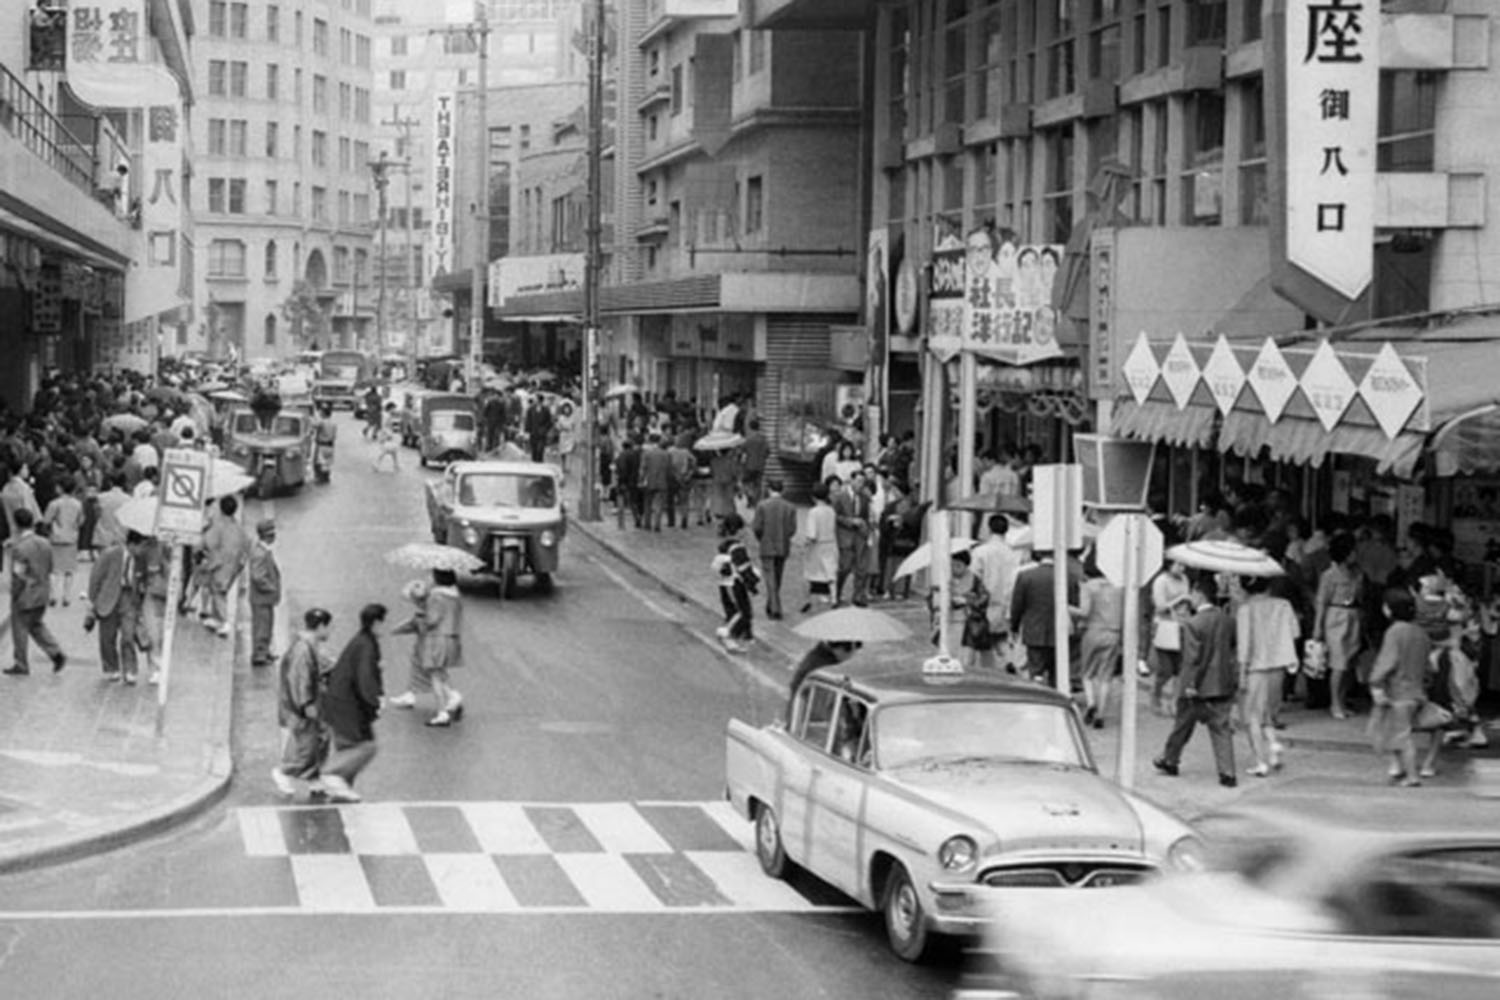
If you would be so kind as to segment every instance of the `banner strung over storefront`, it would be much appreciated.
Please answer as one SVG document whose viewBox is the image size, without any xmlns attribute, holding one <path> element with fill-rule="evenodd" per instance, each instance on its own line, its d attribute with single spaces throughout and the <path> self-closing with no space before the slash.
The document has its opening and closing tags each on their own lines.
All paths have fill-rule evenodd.
<svg viewBox="0 0 1500 1000">
<path fill-rule="evenodd" d="M 1198 401 L 1214 404 L 1226 417 L 1233 409 L 1258 410 L 1272 425 L 1282 419 L 1297 396 L 1327 432 L 1345 421 L 1357 401 L 1363 404 L 1363 424 L 1375 423 L 1391 441 L 1405 429 L 1423 432 L 1431 430 L 1427 415 L 1426 358 L 1404 357 L 1389 343 L 1383 343 L 1377 353 L 1353 353 L 1323 340 L 1314 348 L 1280 348 L 1269 336 L 1260 346 L 1234 345 L 1221 335 L 1201 363 L 1207 344 L 1190 342 L 1179 333 L 1163 354 L 1142 331 L 1120 372 L 1137 404 L 1144 404 L 1160 380 L 1179 411 Z"/>
<path fill-rule="evenodd" d="M 488 279 L 488 305 L 493 309 L 502 308 L 512 297 L 547 293 L 555 293 L 582 290 L 587 259 L 583 253 L 533 256 L 507 257 L 490 263 Z"/>
<path fill-rule="evenodd" d="M 78 99 L 97 108 L 140 109 L 147 120 L 142 146 L 143 177 L 139 185 L 141 228 L 146 240 L 143 257 L 127 273 L 126 321 L 142 320 L 176 308 L 187 299 L 182 280 L 181 232 L 185 209 L 182 184 L 184 116 L 181 89 L 177 78 L 164 66 L 150 60 L 151 42 L 144 0 L 83 1 L 69 6 L 67 24 L 67 83 Z M 130 164 L 106 164 L 104 169 L 129 172 Z"/>
</svg>

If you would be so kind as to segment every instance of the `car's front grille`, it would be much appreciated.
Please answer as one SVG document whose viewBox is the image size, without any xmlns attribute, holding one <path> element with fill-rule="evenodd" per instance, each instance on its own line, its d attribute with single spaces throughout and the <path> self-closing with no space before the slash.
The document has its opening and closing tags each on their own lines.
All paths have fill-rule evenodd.
<svg viewBox="0 0 1500 1000">
<path fill-rule="evenodd" d="M 1149 866 L 1111 863 L 1078 862 L 1074 863 L 1061 863 L 990 869 L 982 873 L 979 880 L 984 885 L 1002 888 L 1105 888 L 1133 884 L 1140 881 L 1152 872 Z"/>
</svg>

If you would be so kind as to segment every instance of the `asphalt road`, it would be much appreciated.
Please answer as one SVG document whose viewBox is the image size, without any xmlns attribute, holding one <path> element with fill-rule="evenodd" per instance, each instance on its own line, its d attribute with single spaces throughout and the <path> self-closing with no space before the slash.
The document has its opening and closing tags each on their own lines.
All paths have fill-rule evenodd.
<svg viewBox="0 0 1500 1000">
<path fill-rule="evenodd" d="M 320 996 L 341 997 L 939 997 L 955 979 L 951 966 L 911 967 L 887 954 L 880 921 L 814 881 L 781 886 L 762 878 L 747 847 L 750 831 L 722 806 L 723 732 L 730 716 L 764 722 L 781 701 L 754 660 L 729 659 L 709 640 L 714 622 L 676 601 L 575 534 L 568 539 L 555 590 L 502 601 L 480 589 L 467 597 L 467 663 L 454 682 L 465 693 L 466 716 L 450 730 L 424 728 L 425 709 L 388 711 L 378 724 L 379 755 L 359 783 L 366 804 L 335 808 L 277 798 L 268 779 L 278 743 L 272 671 L 241 668 L 236 691 L 236 780 L 229 800 L 198 821 L 156 841 L 98 858 L 0 880 L 0 996 L 119 998 Z M 406 611 L 399 587 L 414 575 L 385 563 L 384 551 L 427 534 L 420 472 L 408 450 L 399 474 L 370 472 L 371 446 L 345 421 L 333 483 L 251 508 L 249 519 L 274 512 L 291 617 L 317 604 L 335 613 L 336 644 L 348 639 L 362 603 L 381 600 L 397 621 Z M 403 687 L 408 644 L 400 637 L 384 640 L 388 693 Z"/>
</svg>

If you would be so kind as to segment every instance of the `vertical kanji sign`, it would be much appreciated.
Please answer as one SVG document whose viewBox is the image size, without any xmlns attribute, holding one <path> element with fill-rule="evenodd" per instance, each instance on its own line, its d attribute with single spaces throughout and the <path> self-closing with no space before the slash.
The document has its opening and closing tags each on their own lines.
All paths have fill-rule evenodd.
<svg viewBox="0 0 1500 1000">
<path fill-rule="evenodd" d="M 454 220 L 455 109 L 456 105 L 455 94 L 449 90 L 434 94 L 431 120 L 433 132 L 430 218 L 432 230 L 429 244 L 427 272 L 434 277 L 447 274 L 453 267 Z"/>
<path fill-rule="evenodd" d="M 1282 70 L 1286 128 L 1286 259 L 1345 299 L 1356 299 L 1369 287 L 1373 270 L 1374 216 L 1379 68 L 1380 4 L 1375 0 L 1285 0 Z"/>
</svg>

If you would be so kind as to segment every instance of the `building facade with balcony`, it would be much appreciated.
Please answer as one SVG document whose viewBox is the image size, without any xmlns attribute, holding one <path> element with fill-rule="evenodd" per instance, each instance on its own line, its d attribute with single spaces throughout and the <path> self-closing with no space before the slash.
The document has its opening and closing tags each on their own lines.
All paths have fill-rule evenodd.
<svg viewBox="0 0 1500 1000">
<path fill-rule="evenodd" d="M 120 107 L 108 88 L 98 88 L 96 66 L 85 56 L 69 62 L 64 8 L 0 1 L 0 157 L 0 313 L 9 318 L 0 341 L 0 399 L 16 409 L 28 405 L 42 371 L 51 367 L 75 370 L 154 367 L 161 330 L 187 320 L 182 282 L 191 271 L 193 253 L 190 216 L 176 199 L 151 200 L 153 179 L 170 193 L 188 182 L 181 156 L 155 168 L 166 176 L 147 177 L 141 158 L 147 132 L 176 134 L 177 115 L 191 98 L 191 69 L 187 55 L 193 25 L 190 9 L 174 0 L 141 0 L 135 31 L 127 36 L 134 63 L 113 65 L 132 82 L 145 75 L 160 85 L 155 93 L 176 110 L 148 118 L 145 107 Z M 151 226 L 142 224 L 143 205 L 149 205 Z"/>
<path fill-rule="evenodd" d="M 1476 398 L 1464 370 L 1500 375 L 1486 282 L 1500 239 L 1489 167 L 1495 154 L 1493 95 L 1500 81 L 1494 5 L 1476 0 L 1358 1 L 1359 36 L 1379 72 L 1353 99 L 1376 102 L 1373 195 L 1359 209 L 1373 214 L 1372 277 L 1364 293 L 1334 310 L 1285 275 L 1286 194 L 1307 180 L 1290 173 L 1279 139 L 1292 115 L 1281 75 L 1304 52 L 1278 55 L 1284 0 L 836 0 L 759 0 L 756 26 L 781 31 L 863 29 L 872 40 L 874 134 L 869 222 L 891 247 L 892 281 L 908 286 L 911 308 L 892 310 L 892 371 L 924 364 L 921 338 L 931 333 L 930 266 L 941 243 L 988 231 L 1019 245 L 1064 248 L 1051 296 L 1063 356 L 1033 365 L 981 364 L 978 384 L 983 446 L 1034 445 L 1044 459 L 1066 458 L 1071 432 L 1092 425 L 1157 441 L 1198 444 L 1170 452 L 1159 494 L 1173 510 L 1191 510 L 1200 494 L 1261 458 L 1273 459 L 1275 484 L 1326 510 L 1331 477 L 1341 468 L 1411 468 L 1411 442 L 1440 427 L 1450 404 Z M 1202 368 L 1221 333 L 1235 345 L 1259 345 L 1270 334 L 1291 343 L 1310 330 L 1288 364 L 1299 379 L 1319 338 L 1330 338 L 1356 383 L 1380 342 L 1389 340 L 1426 375 L 1424 408 L 1396 438 L 1375 432 L 1375 414 L 1357 397 L 1337 422 L 1319 424 L 1311 392 L 1296 391 L 1285 419 L 1269 421 L 1249 388 L 1219 415 L 1206 387 L 1180 407 L 1159 379 L 1148 400 L 1131 399 L 1121 367 L 1143 331 L 1160 361 L 1179 332 Z M 1479 342 L 1453 357 L 1426 327 L 1456 312 L 1471 313 L 1459 338 Z M 927 397 L 956 399 L 955 365 L 932 365 L 945 377 L 925 383 Z M 919 406 L 920 394 L 887 400 L 893 410 Z"/>
<path fill-rule="evenodd" d="M 371 0 L 340 0 L 336 3 L 298 0 L 276 4 L 194 0 L 199 32 L 193 55 L 200 90 L 192 128 L 195 157 L 194 209 L 200 258 L 197 301 L 200 320 L 171 349 L 237 356 L 243 360 L 284 357 L 315 346 L 374 349 L 376 293 L 371 265 L 374 192 L 370 167 L 374 129 L 374 48 Z"/>
</svg>

